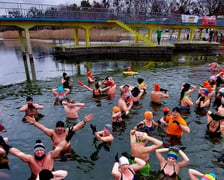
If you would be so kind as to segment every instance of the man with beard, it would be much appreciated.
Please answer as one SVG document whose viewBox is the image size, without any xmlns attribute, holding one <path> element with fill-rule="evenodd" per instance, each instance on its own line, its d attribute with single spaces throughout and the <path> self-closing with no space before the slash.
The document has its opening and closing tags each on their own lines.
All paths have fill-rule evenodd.
<svg viewBox="0 0 224 180">
<path fill-rule="evenodd" d="M 28 102 L 20 108 L 21 113 L 22 112 L 25 112 L 25 116 L 35 116 L 33 117 L 38 118 L 39 116 L 38 111 L 36 110 L 41 109 L 43 109 L 43 106 L 36 103 L 33 103 L 33 98 L 31 96 L 27 96 L 26 101 Z"/>
<path fill-rule="evenodd" d="M 19 158 L 23 161 L 27 163 L 28 163 L 29 166 L 32 174 L 31 175 L 30 180 L 35 180 L 40 171 L 44 169 L 48 169 L 48 170 L 52 171 L 54 167 L 54 160 L 60 153 L 63 149 L 69 142 L 74 134 L 73 127 L 70 127 L 68 131 L 68 133 L 65 139 L 58 144 L 53 150 L 47 153 L 45 151 L 45 147 L 41 140 L 36 140 L 36 143 L 34 147 L 34 155 L 26 154 L 21 151 L 20 150 L 5 143 L 5 142 L 1 136 L 0 140 L 0 144 L 8 154 L 8 152 Z"/>
<path fill-rule="evenodd" d="M 26 119 L 26 121 L 32 124 L 42 131 L 51 138 L 53 146 L 53 148 L 54 148 L 60 144 L 60 142 L 64 140 L 67 135 L 69 131 L 69 128 L 65 128 L 64 123 L 65 122 L 59 121 L 56 124 L 56 128 L 54 129 L 50 129 L 48 128 L 36 121 L 34 117 L 27 116 Z M 82 128 L 83 126 L 93 118 L 93 114 L 88 114 L 90 115 L 85 115 L 85 119 L 77 124 L 73 126 L 73 131 L 75 132 Z M 63 147 L 62 153 L 66 153 L 71 151 L 71 145 L 72 144 L 68 143 Z"/>
</svg>

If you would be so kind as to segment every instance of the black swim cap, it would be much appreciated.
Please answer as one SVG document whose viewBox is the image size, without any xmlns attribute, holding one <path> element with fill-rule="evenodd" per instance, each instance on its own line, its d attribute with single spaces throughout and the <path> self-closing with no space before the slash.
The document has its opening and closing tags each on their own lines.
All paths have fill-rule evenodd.
<svg viewBox="0 0 224 180">
<path fill-rule="evenodd" d="M 64 122 L 63 121 L 59 121 L 56 123 L 56 127 L 64 127 Z"/>
<path fill-rule="evenodd" d="M 27 96 L 26 101 L 33 101 L 33 98 L 31 96 Z"/>
<path fill-rule="evenodd" d="M 180 108 L 178 107 L 174 107 L 172 111 L 172 112 L 177 111 L 175 112 L 181 113 Z"/>
</svg>

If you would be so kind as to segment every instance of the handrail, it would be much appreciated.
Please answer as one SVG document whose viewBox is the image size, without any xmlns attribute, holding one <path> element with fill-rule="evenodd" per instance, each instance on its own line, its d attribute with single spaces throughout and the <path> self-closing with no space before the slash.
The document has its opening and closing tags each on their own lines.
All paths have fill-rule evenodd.
<svg viewBox="0 0 224 180">
<path fill-rule="evenodd" d="M 41 4 L 27 3 L 5 2 L 0 2 L 0 20 L 32 20 L 32 18 L 35 20 L 39 19 L 41 20 L 58 19 L 66 21 L 67 20 L 76 20 L 74 21 L 81 20 L 79 21 L 86 20 L 92 21 L 103 20 L 118 20 L 125 23 L 143 23 L 172 24 L 172 25 L 176 24 L 180 24 L 182 25 L 187 23 L 182 23 L 181 16 L 180 14 L 172 14 L 162 15 L 154 14 L 156 15 L 148 14 L 129 14 L 122 12 L 116 11 L 112 9 L 100 8 L 75 9 L 71 6 L 65 5 L 57 5 Z M 224 26 L 224 19 L 217 18 L 217 26 Z M 196 23 L 192 23 L 191 25 L 202 25 L 202 17 L 199 17 L 199 21 Z"/>
</svg>

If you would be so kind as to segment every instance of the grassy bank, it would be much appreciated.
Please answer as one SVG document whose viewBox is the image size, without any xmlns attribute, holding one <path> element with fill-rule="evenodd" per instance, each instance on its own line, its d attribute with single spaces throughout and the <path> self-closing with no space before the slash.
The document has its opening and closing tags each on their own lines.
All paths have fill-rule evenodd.
<svg viewBox="0 0 224 180">
<path fill-rule="evenodd" d="M 132 39 L 132 36 L 128 33 L 118 28 L 108 29 L 102 29 L 94 28 L 90 30 L 90 40 L 93 41 L 111 41 L 128 40 Z M 50 30 L 44 29 L 46 30 L 30 31 L 30 35 L 31 39 L 37 39 L 50 40 L 55 38 L 56 39 L 74 39 L 74 30 L 72 29 L 52 30 Z M 0 33 L 0 38 L 7 39 L 18 39 L 18 31 L 6 31 Z M 78 33 L 79 35 L 79 39 L 80 41 L 84 41 L 85 39 L 85 34 L 84 30 L 80 29 L 79 29 Z M 25 37 L 24 32 L 23 35 Z"/>
</svg>

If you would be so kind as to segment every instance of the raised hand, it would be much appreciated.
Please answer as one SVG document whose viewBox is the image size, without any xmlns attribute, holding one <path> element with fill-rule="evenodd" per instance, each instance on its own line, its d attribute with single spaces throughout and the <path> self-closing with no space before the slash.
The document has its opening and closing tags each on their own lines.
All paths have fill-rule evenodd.
<svg viewBox="0 0 224 180">
<path fill-rule="evenodd" d="M 69 127 L 68 133 L 65 139 L 68 143 L 71 139 L 75 132 L 73 130 L 73 126 Z"/>
</svg>

